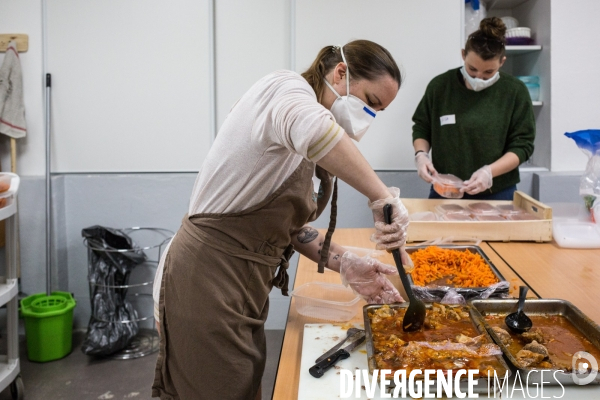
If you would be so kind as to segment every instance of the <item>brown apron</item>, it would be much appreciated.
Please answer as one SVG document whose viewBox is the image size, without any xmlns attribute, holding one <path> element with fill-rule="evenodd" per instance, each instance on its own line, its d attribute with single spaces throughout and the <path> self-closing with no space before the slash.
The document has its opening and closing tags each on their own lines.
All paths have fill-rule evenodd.
<svg viewBox="0 0 600 400">
<path fill-rule="evenodd" d="M 289 178 L 267 199 L 244 211 L 228 214 L 199 214 L 184 217 L 181 227 L 172 242 L 165 261 L 160 292 L 159 311 L 161 338 L 152 395 L 164 399 L 254 399 L 260 386 L 266 359 L 266 348 L 264 326 L 269 306 L 269 293 L 274 285 L 287 294 L 287 263 L 292 254 L 291 234 L 318 217 L 326 205 L 332 190 L 332 180 L 328 173 L 317 166 L 317 177 L 321 178 L 321 189 L 318 196 L 314 193 L 312 179 L 315 164 L 304 159 Z"/>
</svg>

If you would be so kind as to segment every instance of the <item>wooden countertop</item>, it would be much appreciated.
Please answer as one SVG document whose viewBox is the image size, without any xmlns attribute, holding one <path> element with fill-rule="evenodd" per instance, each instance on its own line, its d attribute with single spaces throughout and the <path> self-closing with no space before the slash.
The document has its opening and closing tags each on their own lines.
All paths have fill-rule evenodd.
<svg viewBox="0 0 600 400">
<path fill-rule="evenodd" d="M 537 296 L 544 298 L 556 298 L 570 301 L 585 314 L 597 323 L 600 324 L 600 273 L 600 249 L 572 249 L 560 248 L 554 241 L 547 243 L 510 242 L 505 243 L 497 242 L 488 242 L 489 246 L 527 283 Z"/>
<path fill-rule="evenodd" d="M 298 394 L 299 375 L 302 346 L 302 337 L 305 323 L 317 323 L 323 321 L 299 315 L 296 310 L 295 300 L 292 298 L 286 326 L 277 377 L 272 399 L 279 400 L 285 400 L 296 399 Z M 315 263 L 301 256 L 298 267 L 294 284 L 294 288 L 309 282 L 341 283 L 339 273 L 326 270 L 324 274 L 319 274 Z M 374 244 L 369 239 L 374 230 L 370 228 L 360 229 L 337 229 L 333 236 L 333 240 L 341 245 L 368 248 L 374 248 Z M 514 270 L 506 264 L 499 252 L 494 251 L 487 243 L 481 243 L 480 247 L 504 277 L 511 283 L 510 292 L 513 296 L 518 293 L 518 286 L 525 284 Z M 357 305 L 357 314 L 349 323 L 363 323 L 361 310 L 365 302 L 361 300 Z M 393 257 L 389 253 L 379 259 L 389 264 L 394 265 Z M 398 276 L 391 281 L 404 293 Z M 536 296 L 531 291 L 531 296 Z"/>
</svg>

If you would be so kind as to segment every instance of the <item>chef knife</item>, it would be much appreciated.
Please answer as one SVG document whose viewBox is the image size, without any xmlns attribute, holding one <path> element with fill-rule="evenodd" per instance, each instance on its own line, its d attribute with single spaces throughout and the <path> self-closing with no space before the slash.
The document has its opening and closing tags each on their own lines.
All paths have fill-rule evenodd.
<svg viewBox="0 0 600 400">
<path fill-rule="evenodd" d="M 336 351 L 330 356 L 321 361 L 313 366 L 309 369 L 309 373 L 314 377 L 318 378 L 322 377 L 327 370 L 333 366 L 340 360 L 346 359 L 350 356 L 350 352 L 360 345 L 365 341 L 365 330 L 360 330 L 353 335 L 349 338 L 347 340 L 348 345 Z"/>
<path fill-rule="evenodd" d="M 315 360 L 315 363 L 318 363 L 326 358 L 330 356 L 334 353 L 345 344 L 347 340 L 351 338 L 357 332 L 362 330 L 363 329 L 355 328 L 350 328 L 347 332 L 347 336 L 335 345 L 332 348 L 322 355 Z"/>
</svg>

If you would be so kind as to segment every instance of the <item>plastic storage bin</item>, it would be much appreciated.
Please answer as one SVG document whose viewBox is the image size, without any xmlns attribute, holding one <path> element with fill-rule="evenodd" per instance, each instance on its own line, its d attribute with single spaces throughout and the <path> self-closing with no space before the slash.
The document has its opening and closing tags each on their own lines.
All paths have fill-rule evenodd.
<svg viewBox="0 0 600 400">
<path fill-rule="evenodd" d="M 316 282 L 307 283 L 292 291 L 291 296 L 296 299 L 296 307 L 299 314 L 318 319 L 337 322 L 343 322 L 348 321 L 356 315 L 357 311 L 356 305 L 360 299 L 353 291 L 341 285 Z"/>
<path fill-rule="evenodd" d="M 25 320 L 26 341 L 29 361 L 45 362 L 63 358 L 71 352 L 72 343 L 73 310 L 77 304 L 69 292 L 54 291 L 49 297 L 44 293 L 32 295 L 21 300 L 21 312 Z"/>
<path fill-rule="evenodd" d="M 534 84 L 539 84 L 539 76 L 514 76 L 518 79 L 527 84 L 527 83 Z"/>
<path fill-rule="evenodd" d="M 525 84 L 529 92 L 530 97 L 532 101 L 538 101 L 540 96 L 540 85 L 536 83 L 527 83 Z"/>
</svg>

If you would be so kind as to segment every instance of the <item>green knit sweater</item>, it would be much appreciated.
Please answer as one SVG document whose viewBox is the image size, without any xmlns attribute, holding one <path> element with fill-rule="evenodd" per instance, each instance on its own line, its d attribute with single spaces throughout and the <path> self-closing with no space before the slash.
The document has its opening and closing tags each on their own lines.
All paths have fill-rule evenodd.
<svg viewBox="0 0 600 400">
<path fill-rule="evenodd" d="M 427 140 L 431 144 L 433 165 L 438 172 L 453 174 L 464 180 L 468 180 L 473 172 L 485 165 L 491 164 L 508 152 L 516 153 L 521 164 L 530 157 L 534 149 L 535 121 L 531 100 L 527 88 L 519 79 L 500 71 L 500 79 L 490 87 L 478 92 L 466 88 L 459 69 L 452 69 L 434 78 L 429 84 L 424 95 L 413 116 L 413 141 L 419 138 Z M 492 188 L 484 193 L 494 193 L 520 182 L 519 171 L 516 169 L 494 178 Z"/>
</svg>

